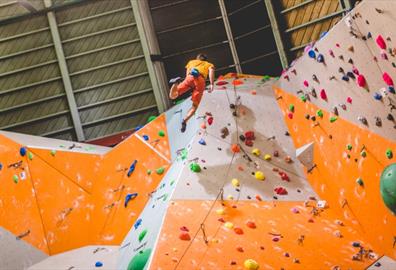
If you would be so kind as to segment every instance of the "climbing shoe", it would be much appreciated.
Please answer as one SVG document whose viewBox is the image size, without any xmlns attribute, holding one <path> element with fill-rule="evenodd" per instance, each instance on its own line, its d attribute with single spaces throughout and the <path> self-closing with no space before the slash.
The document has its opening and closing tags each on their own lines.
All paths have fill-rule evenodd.
<svg viewBox="0 0 396 270">
<path fill-rule="evenodd" d="M 170 85 L 171 84 L 173 84 L 181 82 L 182 78 L 180 77 L 176 77 L 169 80 Z"/>
</svg>

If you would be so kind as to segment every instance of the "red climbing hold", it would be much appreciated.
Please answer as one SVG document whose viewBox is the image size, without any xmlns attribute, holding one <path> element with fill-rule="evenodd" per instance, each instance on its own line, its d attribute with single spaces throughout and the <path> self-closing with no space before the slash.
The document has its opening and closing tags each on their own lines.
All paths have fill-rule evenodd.
<svg viewBox="0 0 396 270">
<path fill-rule="evenodd" d="M 182 226 L 181 228 L 180 226 L 180 230 L 185 232 L 189 232 L 189 230 L 186 226 Z"/>
<path fill-rule="evenodd" d="M 179 236 L 179 239 L 185 241 L 190 241 L 191 239 L 191 238 L 188 232 L 181 232 Z"/>
<path fill-rule="evenodd" d="M 244 233 L 242 229 L 243 228 L 238 227 L 234 227 L 234 232 L 239 235 L 242 235 Z"/>
<path fill-rule="evenodd" d="M 279 174 L 282 180 L 285 181 L 290 182 L 290 179 L 288 175 L 284 172 L 279 172 Z"/>
<path fill-rule="evenodd" d="M 308 87 L 309 85 L 308 81 L 304 80 L 303 84 L 304 84 L 305 87 Z"/>
<path fill-rule="evenodd" d="M 383 79 L 385 83 L 389 86 L 393 86 L 394 85 L 393 82 L 392 78 L 390 76 L 387 72 L 384 72 L 383 75 Z"/>
<path fill-rule="evenodd" d="M 256 227 L 256 226 L 255 222 L 249 220 L 246 222 L 246 226 L 252 229 L 255 229 Z"/>
<path fill-rule="evenodd" d="M 382 36 L 380 35 L 378 35 L 376 39 L 376 42 L 379 47 L 384 50 L 386 49 L 386 44 Z"/>
<path fill-rule="evenodd" d="M 247 140 L 254 140 L 255 138 L 255 136 L 254 131 L 246 131 L 244 135 Z"/>
<path fill-rule="evenodd" d="M 255 197 L 257 201 L 262 201 L 262 200 L 261 196 L 257 194 Z"/>
<path fill-rule="evenodd" d="M 226 81 L 218 81 L 216 84 L 216 85 L 221 86 L 228 84 L 228 82 Z"/>
<path fill-rule="evenodd" d="M 352 103 L 352 98 L 351 97 L 347 97 L 347 101 L 346 99 L 347 103 L 353 104 Z"/>
<path fill-rule="evenodd" d="M 365 87 L 366 85 L 366 81 L 365 77 L 361 74 L 359 74 L 357 78 L 357 83 L 359 87 Z"/>
<path fill-rule="evenodd" d="M 244 251 L 243 247 L 239 246 L 237 246 L 236 249 L 238 252 L 244 252 Z"/>
<path fill-rule="evenodd" d="M 291 112 L 290 111 L 287 115 L 289 119 L 293 119 L 293 113 Z"/>
<path fill-rule="evenodd" d="M 218 219 L 219 222 L 224 223 L 225 223 L 224 217 L 223 219 L 222 217 Z"/>
<path fill-rule="evenodd" d="M 252 95 L 256 95 L 257 93 L 257 91 L 256 90 L 252 90 L 251 93 Z"/>
<path fill-rule="evenodd" d="M 207 120 L 208 124 L 211 125 L 213 124 L 213 117 L 209 117 Z"/>
<path fill-rule="evenodd" d="M 324 89 L 321 89 L 320 93 L 320 97 L 324 100 L 327 100 L 327 95 Z"/>
<path fill-rule="evenodd" d="M 360 74 L 357 68 L 355 67 L 353 67 L 352 70 L 354 74 L 359 75 Z"/>
<path fill-rule="evenodd" d="M 251 147 L 253 146 L 253 141 L 251 140 L 245 140 L 245 145 Z"/>
<path fill-rule="evenodd" d="M 278 187 L 274 189 L 275 193 L 279 195 L 287 195 L 288 193 L 286 189 L 282 187 Z"/>
</svg>

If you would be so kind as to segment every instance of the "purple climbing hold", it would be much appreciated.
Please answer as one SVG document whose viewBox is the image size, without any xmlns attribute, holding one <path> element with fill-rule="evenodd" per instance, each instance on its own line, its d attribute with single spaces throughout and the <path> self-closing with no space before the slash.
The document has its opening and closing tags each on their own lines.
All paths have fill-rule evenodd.
<svg viewBox="0 0 396 270">
<path fill-rule="evenodd" d="M 324 62 L 324 56 L 321 54 L 319 54 L 317 58 L 317 62 L 322 63 Z"/>
</svg>

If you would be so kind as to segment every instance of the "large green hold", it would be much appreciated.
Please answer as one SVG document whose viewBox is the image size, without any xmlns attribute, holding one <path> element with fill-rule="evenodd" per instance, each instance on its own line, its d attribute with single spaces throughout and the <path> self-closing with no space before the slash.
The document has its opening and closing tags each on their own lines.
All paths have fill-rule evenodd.
<svg viewBox="0 0 396 270">
<path fill-rule="evenodd" d="M 396 163 L 393 163 L 385 168 L 382 173 L 380 180 L 380 190 L 382 198 L 385 204 L 388 208 L 390 210 L 396 215 Z"/>
<path fill-rule="evenodd" d="M 143 251 L 141 251 L 133 257 L 128 266 L 127 270 L 143 270 L 146 265 L 151 253 L 151 249 L 147 249 Z"/>
<path fill-rule="evenodd" d="M 201 171 L 201 167 L 196 163 L 194 162 L 190 164 L 190 170 L 196 173 L 200 172 Z"/>
</svg>

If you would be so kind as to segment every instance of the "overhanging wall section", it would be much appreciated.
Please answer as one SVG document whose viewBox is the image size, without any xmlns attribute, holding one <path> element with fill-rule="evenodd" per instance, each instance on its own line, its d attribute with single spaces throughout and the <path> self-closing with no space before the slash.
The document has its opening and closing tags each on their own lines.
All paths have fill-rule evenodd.
<svg viewBox="0 0 396 270">
<path fill-rule="evenodd" d="M 0 20 L 0 58 L 3 63 L 0 69 L 0 128 L 29 134 L 76 140 L 75 129 L 73 125 L 59 66 L 62 62 L 55 53 L 55 46 L 62 49 L 72 87 L 72 95 L 75 100 L 85 139 L 90 140 L 129 130 L 145 122 L 149 116 L 159 112 L 143 52 L 142 44 L 129 0 L 106 1 L 102 0 L 88 1 L 59 10 L 54 11 L 61 44 L 53 41 L 46 14 L 27 18 L 3 25 Z M 53 5 L 67 4 L 71 1 L 53 1 Z"/>
</svg>

